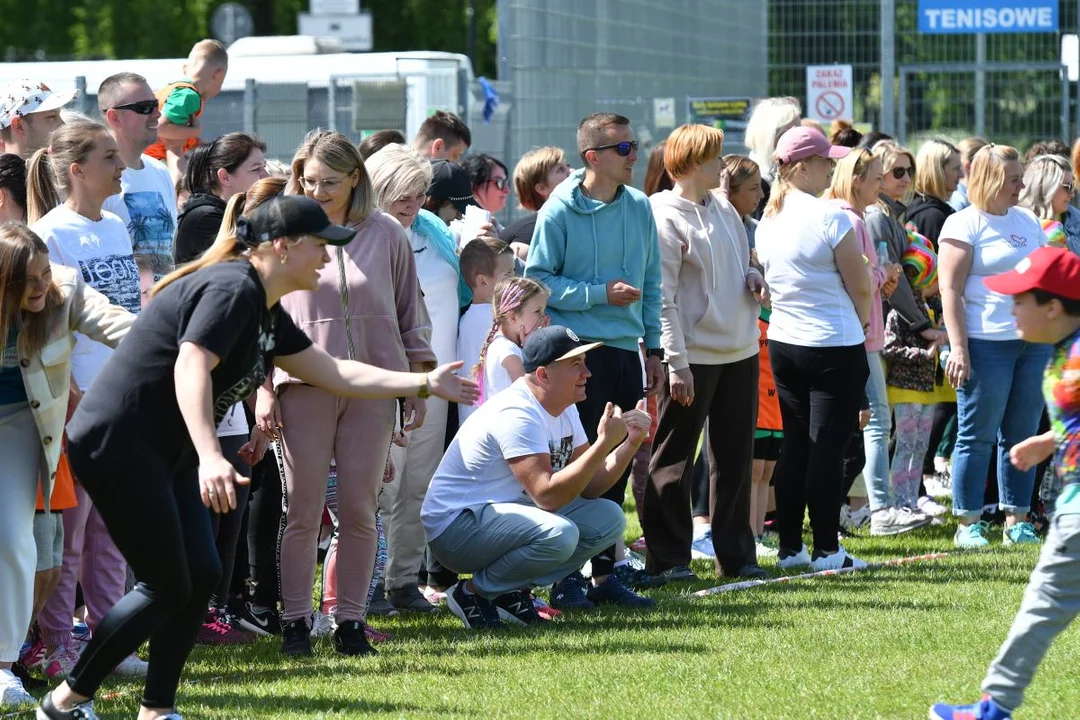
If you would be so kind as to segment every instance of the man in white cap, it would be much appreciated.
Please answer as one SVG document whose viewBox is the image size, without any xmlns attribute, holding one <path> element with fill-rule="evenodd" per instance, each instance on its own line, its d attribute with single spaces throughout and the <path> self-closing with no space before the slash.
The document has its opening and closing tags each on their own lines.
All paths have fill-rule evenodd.
<svg viewBox="0 0 1080 720">
<path fill-rule="evenodd" d="M 63 124 L 59 111 L 76 96 L 76 91 L 64 92 L 54 92 L 41 82 L 24 79 L 10 83 L 0 91 L 0 136 L 6 153 L 16 154 L 27 160 L 35 151 L 48 145 L 48 139 L 51 132 Z"/>
</svg>

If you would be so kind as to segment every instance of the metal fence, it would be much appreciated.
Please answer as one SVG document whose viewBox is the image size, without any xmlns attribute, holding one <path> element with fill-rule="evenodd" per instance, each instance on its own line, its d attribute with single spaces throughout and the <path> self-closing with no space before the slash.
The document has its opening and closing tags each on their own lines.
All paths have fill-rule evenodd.
<svg viewBox="0 0 1080 720">
<path fill-rule="evenodd" d="M 917 31 L 917 0 L 769 0 L 769 93 L 775 95 L 791 95 L 806 101 L 805 66 L 836 63 L 852 65 L 855 87 L 854 121 L 868 123 L 911 144 L 928 135 L 945 135 L 957 138 L 977 134 L 1022 147 L 1041 139 L 1072 137 L 1076 114 L 1075 90 L 1061 67 L 1061 33 L 1078 31 L 1078 3 L 1074 0 L 1061 0 L 1059 10 L 1060 32 L 995 35 L 924 35 Z"/>
<path fill-rule="evenodd" d="M 583 117 L 597 111 L 614 111 L 629 117 L 643 146 L 636 176 L 641 181 L 648 151 L 677 125 L 687 121 L 686 97 L 758 97 L 766 93 L 766 4 L 744 0 L 684 0 L 678 3 L 658 3 L 647 0 L 504 0 L 498 4 L 499 78 L 510 83 L 514 94 L 505 159 L 511 162 L 533 147 L 549 145 L 563 148 L 572 165 L 577 165 L 576 126 Z M 662 101 L 663 112 L 658 112 L 656 101 L 673 100 L 672 117 Z"/>
</svg>

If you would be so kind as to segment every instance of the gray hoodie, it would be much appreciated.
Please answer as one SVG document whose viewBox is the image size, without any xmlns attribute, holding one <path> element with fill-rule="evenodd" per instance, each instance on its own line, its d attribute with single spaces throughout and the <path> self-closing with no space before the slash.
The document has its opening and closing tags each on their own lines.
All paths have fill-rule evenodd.
<svg viewBox="0 0 1080 720">
<path fill-rule="evenodd" d="M 902 255 L 909 243 L 908 236 L 903 226 L 904 205 L 880 195 L 881 204 L 867 207 L 865 221 L 873 246 L 883 241 L 888 243 L 888 259 L 890 263 L 899 263 Z M 916 303 L 914 292 L 909 283 L 905 274 L 901 271 L 896 289 L 886 302 L 886 309 L 895 310 L 911 331 L 917 333 L 932 326 Z"/>
<path fill-rule="evenodd" d="M 679 370 L 693 364 L 714 365 L 738 362 L 758 353 L 758 304 L 746 286 L 747 275 L 758 272 L 750 266 L 750 253 L 745 228 L 737 212 L 727 200 L 715 194 L 707 196 L 705 204 L 694 203 L 668 190 L 650 196 L 660 242 L 662 281 L 661 340 L 670 369 Z"/>
</svg>

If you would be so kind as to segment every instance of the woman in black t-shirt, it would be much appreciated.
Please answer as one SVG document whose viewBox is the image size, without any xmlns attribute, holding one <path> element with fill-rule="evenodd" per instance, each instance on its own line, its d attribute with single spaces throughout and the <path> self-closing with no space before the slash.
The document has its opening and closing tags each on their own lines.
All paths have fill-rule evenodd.
<svg viewBox="0 0 1080 720">
<path fill-rule="evenodd" d="M 477 386 L 454 375 L 461 362 L 443 366 L 428 374 L 399 373 L 331 357 L 308 340 L 279 307 L 281 297 L 295 290 L 315 290 L 319 269 L 329 261 L 325 245 L 345 245 L 355 232 L 331 223 L 317 203 L 306 197 L 288 196 L 272 199 L 238 221 L 236 236 L 221 237 L 202 258 L 164 278 L 155 290 L 155 296 L 86 395 L 68 428 L 70 462 L 135 574 L 138 585 L 105 616 L 68 680 L 43 699 L 38 717 L 54 719 L 94 718 L 91 699 L 108 672 L 151 637 L 150 667 L 139 717 L 145 719 L 173 712 L 177 684 L 221 570 L 205 507 L 222 513 L 235 508 L 235 484 L 245 482 L 222 454 L 214 429 L 232 404 L 250 396 L 264 380 L 272 362 L 304 382 L 349 397 L 386 398 L 435 395 L 456 402 L 475 402 Z M 244 452 L 254 460 L 265 450 L 265 438 L 256 430 Z M 198 483 L 191 482 L 191 469 L 198 467 Z"/>
</svg>

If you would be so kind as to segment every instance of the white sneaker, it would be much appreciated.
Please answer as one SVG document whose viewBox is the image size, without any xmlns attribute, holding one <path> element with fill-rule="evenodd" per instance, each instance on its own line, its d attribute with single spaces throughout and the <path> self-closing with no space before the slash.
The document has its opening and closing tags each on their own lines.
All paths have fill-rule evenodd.
<svg viewBox="0 0 1080 720">
<path fill-rule="evenodd" d="M 867 563 L 852 556 L 851 556 L 841 544 L 836 552 L 818 557 L 810 563 L 811 570 L 815 571 L 836 570 L 848 568 L 859 569 L 863 569 L 867 567 Z"/>
<path fill-rule="evenodd" d="M 310 633 L 312 638 L 325 637 L 331 637 L 336 629 L 336 624 L 332 615 L 324 615 L 321 611 L 315 610 L 312 627 Z"/>
<path fill-rule="evenodd" d="M 37 700 L 26 691 L 20 679 L 13 674 L 10 669 L 0 670 L 0 709 L 20 708 L 26 706 L 37 706 Z"/>
<path fill-rule="evenodd" d="M 798 569 L 807 567 L 811 565 L 811 558 L 807 547 L 804 543 L 798 553 L 785 555 L 788 551 L 781 549 L 778 554 L 778 567 L 781 569 Z"/>
<path fill-rule="evenodd" d="M 845 504 L 841 507 L 840 522 L 840 527 L 847 533 L 854 533 L 866 527 L 871 522 L 871 511 L 869 505 L 865 505 L 857 510 L 852 510 L 850 506 Z"/>
<path fill-rule="evenodd" d="M 778 554 L 778 540 L 774 533 L 765 533 L 756 539 L 756 556 L 758 559 L 769 558 L 775 558 Z"/>
<path fill-rule="evenodd" d="M 695 530 L 691 548 L 691 559 L 715 559 L 715 552 L 713 546 L 711 532 L 711 527 L 704 525 L 705 530 L 699 533 Z"/>
<path fill-rule="evenodd" d="M 923 496 L 917 499 L 917 508 L 925 514 L 935 518 L 946 517 L 949 513 L 949 509 L 945 506 L 937 502 L 931 496 Z"/>
<path fill-rule="evenodd" d="M 132 678 L 145 677 L 148 671 L 148 662 L 140 659 L 136 654 L 132 653 L 119 664 L 116 667 L 113 672 L 115 675 Z"/>
<path fill-rule="evenodd" d="M 929 524 L 932 519 L 923 513 L 906 508 L 884 508 L 872 513 L 870 535 L 875 536 L 889 536 L 901 534 Z"/>
</svg>

